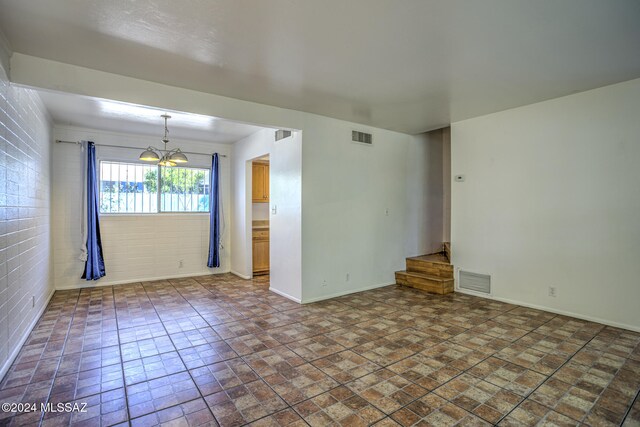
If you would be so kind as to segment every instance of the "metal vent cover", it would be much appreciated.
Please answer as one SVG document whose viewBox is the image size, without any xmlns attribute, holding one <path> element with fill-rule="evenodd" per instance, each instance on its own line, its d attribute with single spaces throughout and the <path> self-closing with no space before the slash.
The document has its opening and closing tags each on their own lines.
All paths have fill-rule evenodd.
<svg viewBox="0 0 640 427">
<path fill-rule="evenodd" d="M 459 285 L 460 289 L 464 289 L 488 294 L 491 292 L 491 276 L 460 270 L 459 273 Z"/>
<path fill-rule="evenodd" d="M 352 142 L 362 143 L 363 144 L 372 145 L 372 134 L 358 131 L 353 130 L 355 131 L 352 131 Z"/>
<path fill-rule="evenodd" d="M 287 138 L 291 136 L 293 131 L 280 129 L 281 130 L 276 130 L 275 135 L 275 141 L 279 141 L 279 140 Z"/>
</svg>

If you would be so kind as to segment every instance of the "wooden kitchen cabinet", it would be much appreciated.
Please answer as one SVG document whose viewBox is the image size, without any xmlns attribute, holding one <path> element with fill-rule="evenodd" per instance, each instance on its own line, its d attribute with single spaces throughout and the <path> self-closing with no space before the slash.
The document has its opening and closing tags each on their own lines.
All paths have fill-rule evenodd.
<svg viewBox="0 0 640 427">
<path fill-rule="evenodd" d="M 253 233 L 253 271 L 254 275 L 267 274 L 269 273 L 269 230 L 254 230 Z"/>
<path fill-rule="evenodd" d="M 252 201 L 255 203 L 269 203 L 269 164 L 264 162 L 252 162 Z"/>
</svg>

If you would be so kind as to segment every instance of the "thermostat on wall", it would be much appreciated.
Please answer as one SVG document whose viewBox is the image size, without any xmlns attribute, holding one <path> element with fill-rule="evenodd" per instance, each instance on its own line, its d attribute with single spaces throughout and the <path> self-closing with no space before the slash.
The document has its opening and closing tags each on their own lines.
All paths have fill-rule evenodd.
<svg viewBox="0 0 640 427">
<path fill-rule="evenodd" d="M 465 175 L 461 175 L 463 174 L 459 175 L 455 175 L 454 177 L 454 180 L 457 182 L 464 182 L 465 180 Z"/>
</svg>

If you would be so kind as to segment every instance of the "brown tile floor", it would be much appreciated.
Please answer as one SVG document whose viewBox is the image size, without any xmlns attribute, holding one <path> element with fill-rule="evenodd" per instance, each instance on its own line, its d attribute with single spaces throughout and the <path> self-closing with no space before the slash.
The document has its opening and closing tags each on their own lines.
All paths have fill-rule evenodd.
<svg viewBox="0 0 640 427">
<path fill-rule="evenodd" d="M 0 402 L 86 404 L 86 412 L 46 412 L 0 413 L 0 425 L 169 425 L 344 426 L 553 425 L 640 426 L 640 334 L 531 309 L 459 294 L 435 296 L 404 287 L 392 286 L 302 306 L 268 291 L 268 276 L 249 282 L 230 275 L 222 275 L 57 292 L 0 386 Z"/>
</svg>

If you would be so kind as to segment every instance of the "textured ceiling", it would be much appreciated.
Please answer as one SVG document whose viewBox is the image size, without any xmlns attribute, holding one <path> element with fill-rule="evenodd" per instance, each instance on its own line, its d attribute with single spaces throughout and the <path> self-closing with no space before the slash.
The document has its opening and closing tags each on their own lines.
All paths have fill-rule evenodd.
<svg viewBox="0 0 640 427">
<path fill-rule="evenodd" d="M 454 121 L 640 77 L 640 1 L 636 0 L 304 0 L 207 0 L 181 1 L 75 0 L 0 0 L 0 25 L 14 51 L 81 66 L 172 85 L 319 114 L 414 134 Z"/>
</svg>

